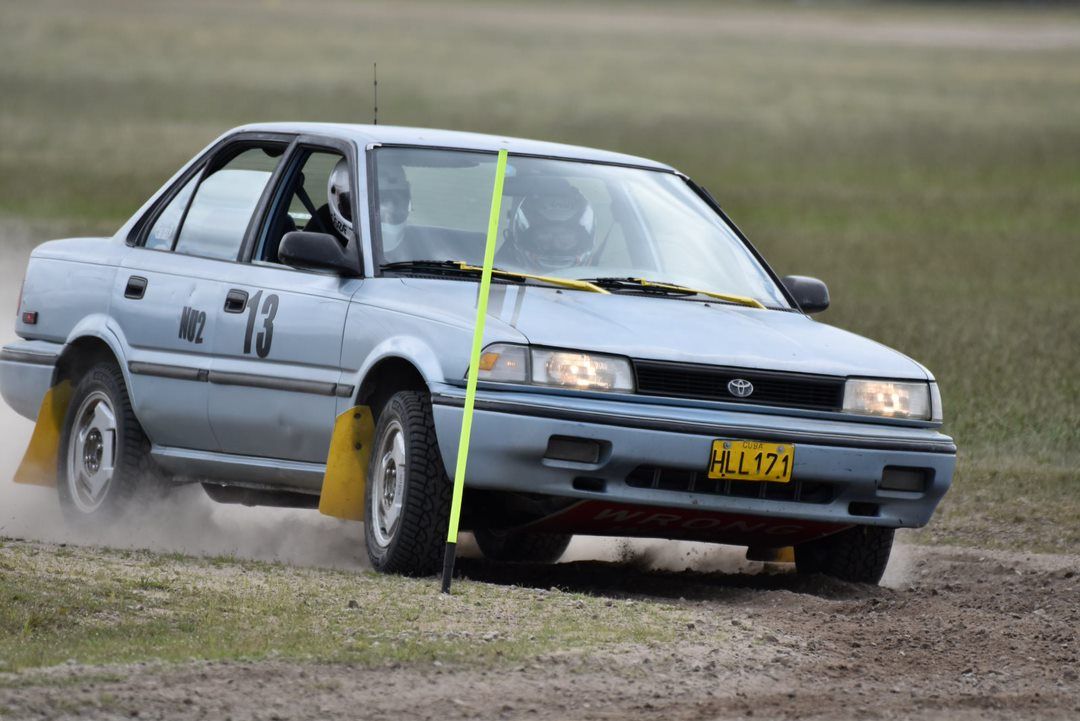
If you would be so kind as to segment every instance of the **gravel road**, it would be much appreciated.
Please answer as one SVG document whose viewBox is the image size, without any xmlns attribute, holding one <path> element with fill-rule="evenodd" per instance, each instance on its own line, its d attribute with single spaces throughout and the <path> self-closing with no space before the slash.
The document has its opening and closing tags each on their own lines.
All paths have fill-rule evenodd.
<svg viewBox="0 0 1080 721">
<path fill-rule="evenodd" d="M 56 718 L 285 719 L 320 718 L 438 719 L 457 718 L 544 719 L 769 719 L 1074 719 L 1080 717 L 1080 558 L 904 546 L 893 564 L 891 587 L 866 587 L 784 573 L 662 572 L 624 563 L 580 561 L 546 568 L 497 567 L 466 559 L 461 568 L 469 578 L 501 584 L 580 591 L 612 598 L 684 605 L 701 628 L 722 628 L 725 643 L 694 645 L 692 632 L 673 645 L 627 646 L 597 654 L 542 656 L 526 664 L 482 669 L 424 664 L 375 668 L 278 662 L 158 664 L 104 667 L 62 666 L 29 675 L 0 674 L 0 717 L 18 719 Z"/>
</svg>

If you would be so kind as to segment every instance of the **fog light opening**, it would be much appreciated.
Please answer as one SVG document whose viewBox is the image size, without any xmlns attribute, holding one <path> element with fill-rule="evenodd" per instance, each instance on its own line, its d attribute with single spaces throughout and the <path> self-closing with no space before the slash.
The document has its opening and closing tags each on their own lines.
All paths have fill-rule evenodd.
<svg viewBox="0 0 1080 721">
<path fill-rule="evenodd" d="M 544 458 L 551 460 L 558 460 L 590 464 L 594 464 L 600 461 L 602 447 L 600 442 L 590 439 L 561 436 L 550 436 Z"/>
<path fill-rule="evenodd" d="M 883 470 L 879 489 L 884 490 L 923 493 L 927 490 L 933 469 L 889 466 Z"/>
</svg>

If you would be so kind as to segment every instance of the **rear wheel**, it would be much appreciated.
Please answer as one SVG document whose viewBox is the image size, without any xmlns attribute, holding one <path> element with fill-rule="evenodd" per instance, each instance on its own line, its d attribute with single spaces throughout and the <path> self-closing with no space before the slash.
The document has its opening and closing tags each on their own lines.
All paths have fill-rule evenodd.
<svg viewBox="0 0 1080 721">
<path fill-rule="evenodd" d="M 113 362 L 103 362 L 92 366 L 75 387 L 63 426 L 58 453 L 58 495 L 66 520 L 74 525 L 88 526 L 112 522 L 122 516 L 144 492 L 156 490 L 159 482 L 149 463 L 149 443 L 133 412 L 121 371 Z"/>
<path fill-rule="evenodd" d="M 572 539 L 572 535 L 567 534 L 518 533 L 504 532 L 480 528 L 474 531 L 474 536 L 481 551 L 485 557 L 496 561 L 542 563 L 554 563 L 562 557 Z"/>
<path fill-rule="evenodd" d="M 431 575 L 441 568 L 448 527 L 452 484 L 446 473 L 436 437 L 429 396 L 426 392 L 403 391 L 392 395 L 380 411 L 365 491 L 365 533 L 369 560 L 377 571 L 409 575 Z"/>
<path fill-rule="evenodd" d="M 795 559 L 797 572 L 806 574 L 820 573 L 851 582 L 876 584 L 880 581 L 888 564 L 894 537 L 895 529 L 872 526 L 856 526 L 824 538 L 795 546 Z"/>
</svg>

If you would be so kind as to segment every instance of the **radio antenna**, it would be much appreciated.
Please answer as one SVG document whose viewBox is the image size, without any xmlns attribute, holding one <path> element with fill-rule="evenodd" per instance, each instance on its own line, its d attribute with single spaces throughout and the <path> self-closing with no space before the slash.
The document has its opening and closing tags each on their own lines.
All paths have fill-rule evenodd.
<svg viewBox="0 0 1080 721">
<path fill-rule="evenodd" d="M 373 63 L 373 73 L 374 95 L 374 103 L 373 124 L 377 126 L 378 102 L 378 93 L 377 70 L 377 63 Z"/>
</svg>

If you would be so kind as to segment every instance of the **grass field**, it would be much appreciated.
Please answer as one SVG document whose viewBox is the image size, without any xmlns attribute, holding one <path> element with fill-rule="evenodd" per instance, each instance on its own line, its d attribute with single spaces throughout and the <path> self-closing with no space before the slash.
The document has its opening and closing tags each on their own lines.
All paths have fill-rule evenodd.
<svg viewBox="0 0 1080 721">
<path fill-rule="evenodd" d="M 176 3 L 41 1 L 0 6 L 0 212 L 9 218 L 81 230 L 112 230 L 182 162 L 228 127 L 250 121 L 299 119 L 367 122 L 371 118 L 370 68 L 380 62 L 380 119 L 387 123 L 470 129 L 599 146 L 668 160 L 708 186 L 781 273 L 817 274 L 830 284 L 835 306 L 823 319 L 869 336 L 916 357 L 938 374 L 949 424 L 962 450 L 956 485 L 924 539 L 1060 550 L 1080 548 L 1080 290 L 1080 14 L 1066 9 L 915 5 L 667 4 L 466 4 L 454 9 L 442 4 L 261 1 Z"/>
<path fill-rule="evenodd" d="M 0 672 L 55 665 L 74 658 L 85 664 L 122 664 L 152 658 L 173 663 L 190 659 L 233 660 L 276 658 L 371 665 L 426 662 L 510 663 L 551 653 L 596 651 L 619 644 L 651 644 L 676 642 L 688 623 L 697 623 L 700 638 L 704 618 L 673 605 L 611 601 L 579 593 L 517 588 L 461 581 L 452 597 L 443 596 L 430 580 L 289 567 L 225 558 L 196 559 L 143 552 L 48 548 L 0 543 Z M 723 635 L 714 622 L 709 629 L 712 641 L 721 642 Z"/>
</svg>

